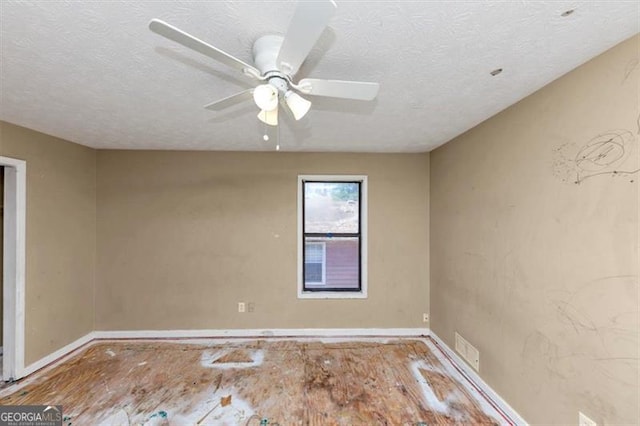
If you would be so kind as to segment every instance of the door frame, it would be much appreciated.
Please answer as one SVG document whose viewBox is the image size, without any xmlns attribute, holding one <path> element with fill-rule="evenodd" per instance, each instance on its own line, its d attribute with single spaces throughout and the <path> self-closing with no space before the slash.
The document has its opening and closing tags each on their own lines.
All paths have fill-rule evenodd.
<svg viewBox="0 0 640 426">
<path fill-rule="evenodd" d="M 3 206 L 4 210 L 3 245 L 3 343 L 2 377 L 5 381 L 18 379 L 24 376 L 25 326 L 25 299 L 26 225 L 26 161 L 0 156 L 0 166 L 4 166 L 4 185 Z"/>
</svg>

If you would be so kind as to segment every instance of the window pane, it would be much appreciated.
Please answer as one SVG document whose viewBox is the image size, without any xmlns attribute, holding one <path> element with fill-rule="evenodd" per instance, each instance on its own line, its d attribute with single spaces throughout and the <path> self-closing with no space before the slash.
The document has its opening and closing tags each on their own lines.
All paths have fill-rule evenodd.
<svg viewBox="0 0 640 426">
<path fill-rule="evenodd" d="M 304 189 L 305 198 L 304 215 L 305 219 L 304 228 L 304 233 L 359 233 L 359 182 L 304 182 Z"/>
<path fill-rule="evenodd" d="M 305 263 L 305 282 L 313 284 L 323 284 L 322 267 L 322 263 Z"/>
<path fill-rule="evenodd" d="M 324 264 L 320 263 L 311 263 L 305 258 L 305 288 L 316 290 L 326 290 L 345 289 L 356 290 L 360 289 L 360 270 L 359 237 L 339 237 L 327 238 L 307 237 L 305 240 L 305 254 L 317 250 L 315 247 L 321 247 L 324 242 L 324 254 L 323 258 Z M 324 268 L 324 275 L 323 280 L 318 279 L 323 273 Z"/>
<path fill-rule="evenodd" d="M 323 252 L 324 252 L 322 244 L 308 242 L 305 246 L 305 262 L 310 263 L 323 263 Z"/>
<path fill-rule="evenodd" d="M 305 254 L 304 263 L 305 283 L 319 285 L 323 285 L 325 281 L 324 277 L 325 261 L 325 245 L 323 242 L 313 241 L 305 241 Z"/>
</svg>

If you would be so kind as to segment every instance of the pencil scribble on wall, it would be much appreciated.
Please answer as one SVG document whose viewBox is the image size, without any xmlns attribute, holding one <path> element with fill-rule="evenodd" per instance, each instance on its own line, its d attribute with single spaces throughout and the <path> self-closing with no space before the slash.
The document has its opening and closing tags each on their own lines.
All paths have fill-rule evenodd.
<svg viewBox="0 0 640 426">
<path fill-rule="evenodd" d="M 622 80 L 622 84 L 623 84 L 628 80 L 630 76 L 637 68 L 639 63 L 638 58 L 632 58 L 627 64 L 625 68 Z"/>
<path fill-rule="evenodd" d="M 629 178 L 629 182 L 634 183 L 634 175 L 640 171 L 638 156 L 639 152 L 637 138 L 629 130 L 609 130 L 591 139 L 584 144 L 566 143 L 555 149 L 555 158 L 553 164 L 553 174 L 564 182 L 579 184 L 590 178 L 599 176 L 620 177 Z"/>
<path fill-rule="evenodd" d="M 563 289 L 551 289 L 546 293 L 549 312 L 546 324 L 542 324 L 538 331 L 527 336 L 523 346 L 523 352 L 533 359 L 541 359 L 545 361 L 547 374 L 562 379 L 579 373 L 579 371 L 589 370 L 599 375 L 601 380 L 630 389 L 637 388 L 637 372 L 638 360 L 637 303 L 634 296 L 638 290 L 638 276 L 634 273 L 608 276 L 602 276 L 576 283 Z M 599 310 L 592 310 L 593 301 L 598 301 Z"/>
</svg>

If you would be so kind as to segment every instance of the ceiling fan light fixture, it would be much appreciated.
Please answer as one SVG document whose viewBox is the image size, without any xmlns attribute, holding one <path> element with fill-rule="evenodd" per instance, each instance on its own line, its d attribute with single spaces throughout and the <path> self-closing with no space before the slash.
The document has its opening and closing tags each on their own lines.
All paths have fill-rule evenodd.
<svg viewBox="0 0 640 426">
<path fill-rule="evenodd" d="M 311 106 L 311 102 L 305 99 L 291 90 L 288 90 L 285 95 L 285 100 L 295 119 L 299 120 L 305 116 L 309 110 Z"/>
<path fill-rule="evenodd" d="M 258 114 L 257 116 L 259 120 L 268 125 L 275 126 L 279 125 L 278 124 L 278 111 L 277 107 L 274 109 L 269 111 L 267 110 L 261 110 Z"/>
<path fill-rule="evenodd" d="M 256 104 L 261 110 L 266 111 L 272 111 L 278 107 L 278 91 L 275 87 L 270 84 L 263 84 L 256 87 L 253 92 L 253 97 Z"/>
</svg>

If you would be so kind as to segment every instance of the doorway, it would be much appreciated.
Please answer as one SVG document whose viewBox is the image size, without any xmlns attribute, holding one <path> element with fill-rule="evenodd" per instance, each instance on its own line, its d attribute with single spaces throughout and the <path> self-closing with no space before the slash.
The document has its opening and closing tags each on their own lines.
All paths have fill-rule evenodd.
<svg viewBox="0 0 640 426">
<path fill-rule="evenodd" d="M 3 234 L 4 220 L 3 216 L 4 204 L 4 167 L 0 165 L 0 242 L 4 242 Z M 3 271 L 3 245 L 5 244 L 0 244 L 0 316 L 4 324 L 3 307 L 3 290 L 4 286 Z M 3 348 L 2 344 L 3 338 L 3 331 L 1 326 L 0 329 L 0 369 L 3 364 Z"/>
<path fill-rule="evenodd" d="M 2 204 L 2 294 L 2 378 L 6 381 L 18 379 L 24 376 L 25 304 L 25 275 L 26 215 L 26 161 L 0 156 L 0 166 L 3 172 Z"/>
</svg>

